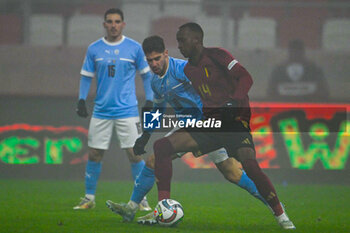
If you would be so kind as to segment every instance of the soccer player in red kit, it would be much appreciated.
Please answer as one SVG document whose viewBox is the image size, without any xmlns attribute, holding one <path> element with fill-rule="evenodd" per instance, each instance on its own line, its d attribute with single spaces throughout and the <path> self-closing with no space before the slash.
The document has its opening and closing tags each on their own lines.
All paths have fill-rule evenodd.
<svg viewBox="0 0 350 233">
<path fill-rule="evenodd" d="M 177 152 L 187 151 L 191 151 L 198 156 L 217 149 L 224 146 L 230 156 L 232 156 L 239 160 L 247 174 L 254 182 L 259 192 L 268 203 L 281 227 L 285 229 L 295 229 L 295 227 L 286 214 L 284 209 L 278 198 L 274 187 L 268 177 L 263 173 L 256 160 L 255 149 L 249 126 L 250 112 L 248 92 L 253 82 L 251 76 L 243 66 L 226 50 L 219 48 L 207 48 L 203 46 L 203 32 L 200 26 L 195 23 L 187 23 L 179 27 L 177 34 L 178 48 L 184 57 L 188 58 L 188 63 L 184 69 L 185 75 L 188 77 L 196 91 L 200 94 L 203 105 L 203 112 L 205 117 L 220 119 L 222 123 L 225 132 L 209 129 L 190 130 L 192 129 L 179 130 L 180 134 L 175 133 L 169 137 L 160 139 L 154 143 L 155 163 L 155 174 L 157 178 L 158 196 L 159 200 L 170 198 L 170 187 L 172 172 L 171 155 Z"/>
</svg>

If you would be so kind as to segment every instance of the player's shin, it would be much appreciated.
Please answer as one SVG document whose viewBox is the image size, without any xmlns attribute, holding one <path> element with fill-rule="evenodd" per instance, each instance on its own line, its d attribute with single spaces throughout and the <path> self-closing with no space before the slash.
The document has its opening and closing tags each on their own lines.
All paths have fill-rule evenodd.
<svg viewBox="0 0 350 233">
<path fill-rule="evenodd" d="M 268 205 L 268 204 L 265 200 L 260 194 L 257 189 L 256 185 L 254 183 L 247 175 L 245 171 L 242 171 L 242 174 L 240 179 L 237 185 L 249 192 L 250 194 L 262 202 L 266 205 Z"/>
<path fill-rule="evenodd" d="M 161 200 L 170 198 L 170 190 L 172 174 L 172 155 L 174 151 L 173 147 L 170 141 L 166 138 L 161 138 L 163 139 L 158 140 L 154 143 L 155 165 L 155 175 L 157 179 L 158 194 L 158 198 L 159 202 Z"/>
<path fill-rule="evenodd" d="M 131 169 L 134 182 L 135 181 L 137 177 L 138 176 L 139 176 L 141 172 L 145 165 L 145 161 L 143 160 L 140 161 L 135 163 L 131 163 Z"/>
<path fill-rule="evenodd" d="M 262 196 L 267 202 L 274 212 L 275 215 L 278 216 L 282 214 L 283 210 L 274 187 L 271 182 L 269 178 L 263 173 L 256 160 L 254 159 L 247 159 L 243 161 L 242 160 L 242 165 L 247 174 L 250 179 L 252 179 L 256 186 L 259 192 Z"/>
<path fill-rule="evenodd" d="M 96 191 L 97 183 L 101 172 L 101 168 L 102 166 L 101 162 L 96 162 L 89 160 L 88 161 L 86 166 L 85 179 L 86 195 L 92 195 L 94 196 Z"/>
<path fill-rule="evenodd" d="M 130 200 L 138 204 L 139 204 L 147 193 L 152 189 L 155 179 L 154 170 L 145 166 L 144 166 L 140 174 L 136 179 L 134 185 L 133 193 L 132 194 Z"/>
</svg>

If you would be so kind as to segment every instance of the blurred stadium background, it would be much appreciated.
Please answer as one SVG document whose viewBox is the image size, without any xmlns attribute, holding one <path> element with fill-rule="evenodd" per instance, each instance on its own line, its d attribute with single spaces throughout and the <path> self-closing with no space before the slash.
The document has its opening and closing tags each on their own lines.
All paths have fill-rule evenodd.
<svg viewBox="0 0 350 233">
<path fill-rule="evenodd" d="M 288 40 L 299 38 L 304 41 L 307 57 L 323 69 L 330 91 L 329 99 L 321 102 L 316 98 L 308 103 L 329 104 L 330 108 L 340 107 L 349 111 L 350 87 L 350 2 L 346 0 L 306 0 L 302 1 L 256 0 L 193 0 L 189 1 L 173 0 L 146 0 L 140 1 L 98 0 L 0 0 L 0 144 L 0 178 L 43 178 L 74 179 L 83 180 L 87 149 L 86 140 L 88 120 L 79 118 L 75 113 L 81 67 L 86 49 L 89 44 L 103 35 L 104 31 L 102 25 L 104 12 L 110 7 L 119 7 L 124 11 L 126 24 L 124 34 L 140 42 L 148 35 L 158 34 L 164 37 L 171 56 L 182 58 L 177 49 L 175 34 L 179 25 L 189 21 L 195 21 L 202 25 L 205 32 L 205 46 L 220 46 L 229 50 L 251 73 L 255 82 L 250 92 L 251 101 L 258 103 L 282 101 L 269 96 L 268 83 L 274 66 L 286 59 Z M 276 132 L 269 138 L 257 138 L 258 155 L 262 166 L 274 181 L 283 183 L 294 182 L 320 182 L 349 184 L 349 163 L 350 147 L 349 122 L 346 117 L 336 120 L 332 114 L 332 120 L 326 117 L 321 123 L 326 126 L 327 136 L 316 138 L 307 135 L 302 137 L 302 143 L 288 147 L 287 140 L 281 133 Z M 204 169 L 213 167 L 205 158 L 194 160 L 189 158 L 175 162 L 176 169 L 174 175 L 174 180 L 199 181 L 225 180 L 214 169 Z M 105 157 L 101 179 L 124 180 L 131 180 L 127 158 L 113 142 Z M 137 79 L 138 95 L 142 104 L 143 98 L 142 83 Z M 305 135 L 316 122 L 311 121 L 306 122 Z M 89 110 L 93 105 L 93 85 L 90 91 Z M 274 128 L 274 122 L 267 122 L 265 126 Z M 344 132 L 339 132 L 342 124 L 345 124 Z M 296 156 L 294 151 L 303 152 Z M 189 169 L 191 167 L 203 169 Z"/>
</svg>

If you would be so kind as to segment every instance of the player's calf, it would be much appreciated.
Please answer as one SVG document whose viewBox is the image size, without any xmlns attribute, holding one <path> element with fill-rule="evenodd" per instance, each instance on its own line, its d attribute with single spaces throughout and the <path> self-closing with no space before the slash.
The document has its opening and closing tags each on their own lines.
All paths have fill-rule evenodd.
<svg viewBox="0 0 350 233">
<path fill-rule="evenodd" d="M 168 138 L 163 138 L 159 140 L 158 140 L 154 143 L 155 165 L 155 176 L 156 176 L 158 180 L 157 184 L 158 188 L 158 199 L 160 200 L 170 198 L 170 186 L 172 174 L 172 157 L 171 157 L 174 152 L 173 146 L 172 145 Z"/>
<path fill-rule="evenodd" d="M 258 190 L 261 195 L 267 202 L 272 209 L 273 209 L 275 216 L 280 216 L 283 212 L 283 210 L 281 206 L 276 192 L 274 187 L 268 177 L 263 173 L 256 160 L 254 159 L 247 159 L 243 161 L 242 160 L 242 165 L 248 176 L 255 184 Z"/>
</svg>

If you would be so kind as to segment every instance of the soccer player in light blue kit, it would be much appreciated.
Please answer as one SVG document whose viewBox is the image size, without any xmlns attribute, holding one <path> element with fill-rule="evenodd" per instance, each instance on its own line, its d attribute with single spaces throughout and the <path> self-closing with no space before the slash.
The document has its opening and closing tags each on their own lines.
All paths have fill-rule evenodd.
<svg viewBox="0 0 350 233">
<path fill-rule="evenodd" d="M 143 43 L 143 49 L 146 55 L 147 61 L 151 69 L 154 73 L 151 84 L 154 94 L 154 104 L 153 113 L 157 110 L 163 111 L 167 102 L 174 108 L 175 114 L 182 115 L 190 115 L 194 118 L 198 119 L 202 119 L 202 103 L 199 96 L 194 89 L 183 71 L 187 61 L 182 60 L 169 57 L 162 38 L 158 36 L 152 36 L 145 39 Z M 140 176 L 136 179 L 133 192 L 128 203 L 115 203 L 109 200 L 105 203 L 112 211 L 122 216 L 125 221 L 132 221 L 138 208 L 138 205 L 142 199 L 152 188 L 155 180 L 154 171 L 154 154 L 146 159 L 146 165 L 141 172 Z M 265 201 L 259 194 L 255 185 L 246 174 L 246 173 L 239 168 L 239 163 L 233 158 L 229 158 L 225 149 L 223 148 L 208 154 L 209 158 L 214 162 L 217 167 L 227 180 L 245 189 L 252 195 L 260 200 L 266 205 Z M 151 135 L 152 129 L 145 129 L 144 133 L 137 140 L 134 147 L 134 154 L 139 155 L 145 153 L 144 149 Z M 138 222 L 151 224 L 155 223 L 152 211 L 150 214 L 139 218 Z M 173 155 L 173 159 L 184 155 L 182 154 Z M 166 136 L 174 132 L 176 128 Z"/>
<path fill-rule="evenodd" d="M 106 36 L 92 43 L 88 48 L 81 72 L 79 99 L 77 110 L 77 114 L 82 117 L 87 117 L 88 115 L 85 103 L 90 87 L 92 79 L 96 78 L 97 87 L 93 114 L 90 123 L 88 136 L 89 158 L 86 166 L 85 181 L 85 196 L 81 201 L 74 209 L 89 209 L 95 207 L 95 196 L 96 188 L 102 165 L 101 161 L 105 150 L 109 148 L 110 142 L 114 129 L 119 140 L 121 148 L 125 151 L 131 164 L 131 169 L 134 180 L 144 166 L 145 162 L 140 156 L 135 156 L 132 148 L 136 139 L 139 137 L 142 132 L 139 117 L 138 108 L 138 104 L 135 92 L 135 74 L 138 69 L 143 79 L 146 98 L 146 106 L 152 107 L 153 94 L 150 84 L 151 73 L 141 46 L 139 43 L 123 35 L 122 31 L 125 25 L 123 13 L 120 9 L 113 8 L 106 11 L 103 25 L 106 30 Z M 139 205 L 141 210 L 150 210 L 147 200 L 143 198 L 143 202 Z"/>
</svg>

